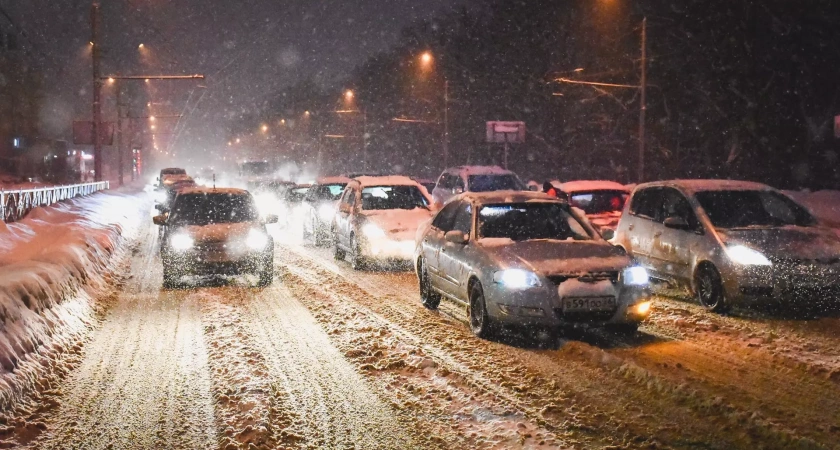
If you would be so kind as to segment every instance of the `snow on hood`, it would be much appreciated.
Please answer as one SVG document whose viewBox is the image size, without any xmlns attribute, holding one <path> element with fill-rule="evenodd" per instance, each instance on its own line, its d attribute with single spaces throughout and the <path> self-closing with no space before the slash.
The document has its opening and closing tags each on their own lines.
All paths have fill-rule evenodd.
<svg viewBox="0 0 840 450">
<path fill-rule="evenodd" d="M 767 256 L 782 259 L 788 258 L 799 259 L 833 259 L 840 258 L 840 239 L 831 230 L 817 227 L 804 227 L 789 226 L 785 227 L 718 230 L 719 234 L 728 245 L 742 244 L 755 249 L 763 253 Z"/>
<path fill-rule="evenodd" d="M 367 221 L 376 225 L 382 229 L 386 234 L 395 239 L 406 240 L 414 240 L 419 227 L 427 221 L 431 219 L 433 214 L 430 210 L 422 208 L 415 208 L 410 210 L 397 209 L 395 210 L 367 210 L 360 213 L 365 217 Z"/>
<path fill-rule="evenodd" d="M 202 243 L 225 242 L 236 239 L 245 238 L 250 230 L 258 227 L 254 223 L 250 222 L 243 222 L 239 223 L 228 223 L 212 224 L 200 226 L 196 225 L 187 225 L 181 229 L 193 238 L 196 243 Z"/>
<path fill-rule="evenodd" d="M 534 240 L 517 242 L 503 238 L 482 238 L 477 241 L 478 245 L 487 251 L 504 266 L 525 268 L 532 271 L 546 275 L 565 274 L 581 274 L 594 272 L 615 271 L 620 270 L 630 265 L 630 258 L 622 253 L 621 249 L 602 241 L 580 241 Z"/>
</svg>

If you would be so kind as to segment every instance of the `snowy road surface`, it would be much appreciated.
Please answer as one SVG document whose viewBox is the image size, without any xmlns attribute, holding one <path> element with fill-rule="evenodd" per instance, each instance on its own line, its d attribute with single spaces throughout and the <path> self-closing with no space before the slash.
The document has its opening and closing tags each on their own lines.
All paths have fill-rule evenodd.
<svg viewBox="0 0 840 450">
<path fill-rule="evenodd" d="M 409 272 L 354 272 L 347 263 L 333 261 L 330 250 L 304 247 L 290 236 L 278 235 L 276 253 L 277 281 L 266 289 L 253 288 L 244 280 L 212 280 L 192 289 L 162 291 L 155 230 L 150 226 L 136 241 L 123 285 L 100 322 L 66 363 L 66 371 L 0 417 L 2 447 L 50 449 L 81 448 L 90 449 L 461 448 L 839 448 L 840 436 L 840 319 L 792 320 L 735 314 L 727 317 L 710 314 L 679 298 L 657 298 L 655 314 L 636 337 L 620 339 L 597 332 L 568 332 L 554 348 L 537 337 L 513 333 L 494 343 L 472 337 L 460 307 L 444 302 L 436 313 L 420 306 L 415 277 Z"/>
</svg>

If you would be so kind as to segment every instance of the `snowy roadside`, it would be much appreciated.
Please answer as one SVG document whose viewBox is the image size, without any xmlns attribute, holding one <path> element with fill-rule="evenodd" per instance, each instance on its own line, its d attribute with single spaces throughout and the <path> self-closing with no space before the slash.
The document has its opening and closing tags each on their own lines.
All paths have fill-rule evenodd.
<svg viewBox="0 0 840 450">
<path fill-rule="evenodd" d="M 129 242 L 146 212 L 147 200 L 131 194 L 108 192 L 75 199 L 48 207 L 36 208 L 21 221 L 10 224 L 0 223 L 0 320 L 3 324 L 0 334 L 0 410 L 10 410 L 25 392 L 41 387 L 38 374 L 60 371 L 53 357 L 77 345 L 79 339 L 94 323 L 102 305 L 95 300 L 107 295 L 112 285 L 113 272 L 127 249 L 125 243 Z"/>
</svg>

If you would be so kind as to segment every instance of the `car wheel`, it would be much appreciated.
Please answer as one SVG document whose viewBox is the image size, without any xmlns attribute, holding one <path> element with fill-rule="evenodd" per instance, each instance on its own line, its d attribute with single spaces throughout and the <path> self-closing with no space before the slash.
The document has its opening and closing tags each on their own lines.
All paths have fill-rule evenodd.
<svg viewBox="0 0 840 450">
<path fill-rule="evenodd" d="M 491 319 L 487 313 L 485 299 L 482 286 L 477 281 L 470 290 L 469 314 L 470 326 L 473 333 L 478 337 L 484 339 L 488 339 L 492 334 L 492 326 Z"/>
<path fill-rule="evenodd" d="M 325 245 L 326 241 L 325 237 L 323 233 L 319 231 L 320 227 L 318 225 L 317 221 L 313 221 L 312 228 L 313 243 L 315 247 L 321 247 Z"/>
<path fill-rule="evenodd" d="M 418 273 L 420 289 L 421 303 L 427 308 L 433 310 L 437 309 L 441 300 L 441 295 L 433 290 L 424 259 L 420 259 L 418 266 Z"/>
<path fill-rule="evenodd" d="M 164 265 L 163 272 L 163 289 L 172 289 L 177 286 L 177 282 L 179 278 L 172 268 L 170 268 Z"/>
<path fill-rule="evenodd" d="M 728 311 L 728 306 L 725 301 L 725 296 L 720 275 L 716 268 L 710 265 L 702 265 L 697 270 L 694 278 L 694 287 L 695 293 L 701 305 L 711 311 L 722 313 Z"/>
<path fill-rule="evenodd" d="M 368 266 L 367 261 L 362 252 L 361 243 L 359 243 L 355 235 L 351 235 L 351 241 L 352 255 L 351 260 L 352 266 L 354 270 L 363 270 Z"/>
<path fill-rule="evenodd" d="M 334 259 L 340 261 L 344 261 L 346 257 L 346 253 L 345 250 L 341 249 L 339 246 L 339 241 L 338 236 L 334 236 Z"/>
</svg>

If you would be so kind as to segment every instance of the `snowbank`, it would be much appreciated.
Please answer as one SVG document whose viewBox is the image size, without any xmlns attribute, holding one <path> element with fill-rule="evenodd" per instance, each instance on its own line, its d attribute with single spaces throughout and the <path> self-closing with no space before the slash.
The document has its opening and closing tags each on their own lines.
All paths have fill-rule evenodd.
<svg viewBox="0 0 840 450">
<path fill-rule="evenodd" d="M 93 324 L 98 306 L 94 299 L 107 292 L 111 270 L 116 262 L 115 253 L 121 249 L 127 235 L 132 235 L 144 214 L 145 197 L 109 192 L 75 199 L 48 207 L 36 208 L 21 221 L 10 224 L 0 223 L 0 330 L 0 410 L 8 409 L 24 392 L 38 386 L 40 372 L 51 369 L 50 356 L 61 352 L 78 341 L 79 336 Z"/>
</svg>

